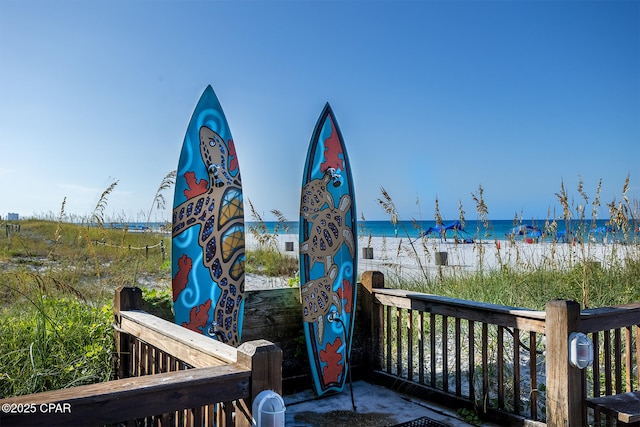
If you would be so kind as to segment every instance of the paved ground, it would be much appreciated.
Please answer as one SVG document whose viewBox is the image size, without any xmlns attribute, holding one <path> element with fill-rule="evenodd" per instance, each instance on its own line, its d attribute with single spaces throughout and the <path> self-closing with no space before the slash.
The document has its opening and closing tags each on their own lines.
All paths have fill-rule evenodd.
<svg viewBox="0 0 640 427">
<path fill-rule="evenodd" d="M 353 410 L 350 391 L 348 385 L 343 393 L 317 399 L 311 390 L 306 391 L 284 397 L 286 409 L 286 427 L 364 427 L 388 427 L 426 417 L 445 426 L 469 427 L 470 425 L 455 417 L 455 413 L 449 410 L 392 391 L 382 386 L 376 386 L 363 381 L 358 381 L 353 384 L 354 396 L 356 411 Z"/>
</svg>

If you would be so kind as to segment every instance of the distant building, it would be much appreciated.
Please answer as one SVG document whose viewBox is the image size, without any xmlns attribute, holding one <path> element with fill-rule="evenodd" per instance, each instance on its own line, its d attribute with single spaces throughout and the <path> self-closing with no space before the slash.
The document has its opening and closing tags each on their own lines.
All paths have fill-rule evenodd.
<svg viewBox="0 0 640 427">
<path fill-rule="evenodd" d="M 19 214 L 17 213 L 8 213 L 7 218 L 7 220 L 12 221 L 18 221 L 19 219 Z"/>
</svg>

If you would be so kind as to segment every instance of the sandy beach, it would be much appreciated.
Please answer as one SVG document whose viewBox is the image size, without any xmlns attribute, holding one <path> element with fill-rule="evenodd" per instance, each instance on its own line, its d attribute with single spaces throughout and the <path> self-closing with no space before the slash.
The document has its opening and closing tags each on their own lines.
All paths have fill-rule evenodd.
<svg viewBox="0 0 640 427">
<path fill-rule="evenodd" d="M 360 237 L 358 241 L 358 274 L 368 270 L 376 270 L 396 279 L 420 279 L 425 273 L 432 276 L 438 274 L 461 274 L 472 273 L 482 269 L 487 271 L 505 266 L 524 269 L 541 268 L 565 268 L 586 262 L 598 263 L 602 266 L 624 261 L 628 257 L 637 258 L 640 252 L 634 245 L 605 244 L 601 243 L 574 244 L 568 243 L 528 243 L 522 240 L 515 241 L 503 240 L 468 243 L 457 243 L 450 239 L 446 241 L 435 238 L 410 241 L 406 238 Z M 266 278 L 262 276 L 247 275 L 246 282 L 247 289 L 258 289 L 284 287 L 288 286 L 285 278 Z M 293 257 L 298 257 L 298 234 L 283 234 L 276 236 L 279 250 Z M 249 250 L 258 248 L 258 242 L 247 232 L 246 245 Z M 372 248 L 372 258 L 365 258 L 363 248 Z"/>
</svg>

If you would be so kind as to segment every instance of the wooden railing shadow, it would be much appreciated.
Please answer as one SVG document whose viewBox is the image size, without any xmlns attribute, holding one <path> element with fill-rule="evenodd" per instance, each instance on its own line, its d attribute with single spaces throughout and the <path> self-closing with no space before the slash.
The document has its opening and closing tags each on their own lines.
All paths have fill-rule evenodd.
<svg viewBox="0 0 640 427">
<path fill-rule="evenodd" d="M 137 288 L 119 288 L 114 297 L 114 327 L 116 342 L 118 379 L 107 382 L 4 399 L 0 402 L 6 410 L 0 416 L 0 425 L 103 425 L 107 424 L 188 426 L 195 425 L 252 426 L 251 402 L 261 390 L 272 390 L 282 394 L 282 352 L 276 345 L 264 340 L 245 342 L 237 349 L 141 311 L 141 291 Z"/>
</svg>

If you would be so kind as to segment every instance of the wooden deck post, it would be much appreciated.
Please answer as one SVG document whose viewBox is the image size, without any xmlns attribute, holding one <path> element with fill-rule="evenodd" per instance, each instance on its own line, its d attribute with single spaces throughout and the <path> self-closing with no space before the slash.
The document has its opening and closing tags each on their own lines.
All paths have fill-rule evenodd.
<svg viewBox="0 0 640 427">
<path fill-rule="evenodd" d="M 140 310 L 142 307 L 142 290 L 136 287 L 124 287 L 122 286 L 115 289 L 113 310 L 114 314 L 114 328 L 115 346 L 117 354 L 115 371 L 118 379 L 125 378 L 131 376 L 129 370 L 131 365 L 130 340 L 128 335 L 120 333 L 119 328 L 121 324 L 120 311 Z"/>
<path fill-rule="evenodd" d="M 384 314 L 383 307 L 375 302 L 373 294 L 373 289 L 377 289 L 384 288 L 384 273 L 377 271 L 365 271 L 362 275 L 362 288 L 363 292 L 360 293 L 364 330 L 368 332 L 369 338 L 365 344 L 366 352 L 369 355 L 364 362 L 366 370 L 369 372 L 382 369 L 383 360 L 382 347 L 382 334 L 384 322 Z"/>
<path fill-rule="evenodd" d="M 584 408 L 583 371 L 570 365 L 569 360 L 569 334 L 579 330 L 580 314 L 580 306 L 576 301 L 555 300 L 547 303 L 546 310 L 545 330 L 546 336 L 546 369 L 547 393 L 546 397 L 547 413 L 547 427 L 577 427 L 586 425 L 586 412 Z"/>
<path fill-rule="evenodd" d="M 264 390 L 271 390 L 282 395 L 282 350 L 274 344 L 265 340 L 257 340 L 244 343 L 238 347 L 237 360 L 238 364 L 252 370 L 250 389 L 250 397 L 238 402 L 236 409 L 236 426 L 241 427 L 248 427 L 252 426 L 252 415 L 251 413 L 253 401 L 258 394 Z"/>
</svg>

